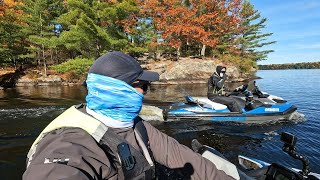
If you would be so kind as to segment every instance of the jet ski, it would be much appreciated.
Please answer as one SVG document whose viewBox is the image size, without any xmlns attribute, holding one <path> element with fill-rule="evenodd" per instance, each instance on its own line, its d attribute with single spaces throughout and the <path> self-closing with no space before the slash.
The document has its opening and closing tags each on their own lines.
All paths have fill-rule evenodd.
<svg viewBox="0 0 320 180">
<path fill-rule="evenodd" d="M 228 161 L 220 152 L 211 147 L 204 145 L 200 143 L 195 139 L 192 141 L 191 146 L 194 151 L 201 154 L 205 158 L 209 160 L 216 165 L 219 170 L 223 170 L 227 174 L 235 179 L 258 179 L 265 180 L 282 179 L 287 180 L 291 179 L 302 180 L 320 180 L 320 174 L 312 172 L 309 166 L 309 160 L 302 155 L 298 154 L 296 151 L 295 145 L 298 139 L 293 135 L 289 133 L 283 132 L 281 135 L 281 139 L 284 143 L 283 150 L 287 153 L 292 157 L 301 161 L 303 165 L 302 170 L 294 168 L 289 168 L 277 163 L 268 163 L 257 159 L 244 156 L 240 155 L 238 156 L 239 166 L 237 166 Z"/>
<path fill-rule="evenodd" d="M 297 112 L 297 107 L 289 103 L 282 98 L 277 96 L 271 95 L 265 92 L 259 91 L 259 94 L 253 96 L 253 101 L 251 101 L 254 108 L 250 109 L 246 108 L 246 101 L 247 103 L 246 94 L 251 91 L 246 91 L 242 90 L 248 88 L 243 88 L 239 91 L 236 90 L 228 96 L 232 98 L 241 106 L 242 112 L 232 112 L 228 109 L 226 105 L 213 102 L 206 97 L 199 97 L 185 96 L 186 102 L 179 102 L 171 104 L 168 108 L 164 109 L 163 114 L 165 121 L 172 121 L 190 119 L 197 119 L 215 121 L 221 122 L 226 121 L 231 121 L 241 123 L 246 123 L 261 124 L 278 122 L 291 120 L 295 121 L 299 121 L 304 120 L 303 115 Z"/>
</svg>

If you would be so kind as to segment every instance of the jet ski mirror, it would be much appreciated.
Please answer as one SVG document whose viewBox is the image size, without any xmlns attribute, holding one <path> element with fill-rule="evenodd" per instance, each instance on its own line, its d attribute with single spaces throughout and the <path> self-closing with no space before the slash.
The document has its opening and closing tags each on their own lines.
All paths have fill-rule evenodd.
<svg viewBox="0 0 320 180">
<path fill-rule="evenodd" d="M 289 133 L 285 132 L 284 131 L 281 135 L 281 142 L 282 140 L 285 144 L 285 145 L 293 147 L 296 145 L 297 140 L 296 136 L 293 135 Z"/>
<path fill-rule="evenodd" d="M 292 157 L 301 161 L 302 161 L 303 165 L 303 168 L 301 172 L 300 172 L 303 176 L 307 177 L 308 173 L 309 175 L 310 169 L 309 164 L 309 160 L 305 157 L 297 153 L 295 146 L 297 141 L 297 138 L 293 135 L 289 133 L 285 132 L 284 131 L 281 135 L 281 141 L 283 141 L 285 143 L 283 147 L 283 151 L 287 153 Z"/>
</svg>

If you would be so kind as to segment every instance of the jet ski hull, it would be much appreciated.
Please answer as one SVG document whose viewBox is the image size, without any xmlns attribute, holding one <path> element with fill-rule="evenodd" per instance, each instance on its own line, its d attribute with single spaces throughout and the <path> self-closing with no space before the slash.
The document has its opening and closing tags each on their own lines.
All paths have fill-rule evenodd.
<svg viewBox="0 0 320 180">
<path fill-rule="evenodd" d="M 297 108 L 293 105 L 286 103 L 270 105 L 266 106 L 262 106 L 247 112 L 244 109 L 242 113 L 236 112 L 231 112 L 227 109 L 216 110 L 209 108 L 203 107 L 200 105 L 180 103 L 176 103 L 171 106 L 167 109 L 164 110 L 164 119 L 167 121 L 172 121 L 192 119 L 197 119 L 213 121 L 221 122 L 228 121 L 236 122 L 241 123 L 249 123 L 260 124 L 278 122 L 290 120 L 292 119 L 292 115 L 297 112 Z"/>
</svg>

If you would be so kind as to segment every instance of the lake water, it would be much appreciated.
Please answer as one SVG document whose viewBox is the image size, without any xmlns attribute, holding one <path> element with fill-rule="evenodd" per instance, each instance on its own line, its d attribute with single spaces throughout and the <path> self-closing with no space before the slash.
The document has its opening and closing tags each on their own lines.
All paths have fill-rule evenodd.
<svg viewBox="0 0 320 180">
<path fill-rule="evenodd" d="M 189 146 L 192 139 L 196 138 L 202 143 L 214 147 L 220 151 L 229 159 L 235 163 L 238 154 L 246 155 L 270 162 L 276 162 L 288 166 L 301 168 L 301 163 L 291 158 L 281 150 L 283 145 L 280 140 L 280 134 L 285 131 L 294 134 L 298 137 L 297 148 L 298 152 L 304 155 L 310 160 L 312 171 L 320 173 L 320 118 L 318 108 L 320 104 L 320 97 L 319 93 L 320 85 L 320 69 L 313 70 L 284 70 L 258 71 L 256 75 L 262 78 L 257 80 L 257 85 L 264 91 L 282 97 L 298 107 L 298 111 L 305 115 L 306 121 L 301 123 L 287 123 L 259 126 L 237 125 L 230 123 L 213 123 L 205 121 L 176 122 L 170 123 L 153 122 L 154 125 L 164 132 L 172 136 L 185 145 Z M 22 87 L 14 89 L 0 90 L 0 175 L 1 179 L 20 179 L 25 169 L 25 157 L 33 141 L 47 124 L 71 105 L 83 102 L 86 94 L 86 89 L 82 86 L 73 86 L 69 87 L 61 86 L 54 86 L 50 87 Z M 185 95 L 205 96 L 207 89 L 205 84 L 193 84 L 191 85 L 173 85 L 167 86 L 153 85 L 150 91 L 145 98 L 145 103 L 163 108 L 168 106 L 172 102 L 183 100 Z M 229 86 L 235 87 L 240 84 L 229 84 Z"/>
</svg>

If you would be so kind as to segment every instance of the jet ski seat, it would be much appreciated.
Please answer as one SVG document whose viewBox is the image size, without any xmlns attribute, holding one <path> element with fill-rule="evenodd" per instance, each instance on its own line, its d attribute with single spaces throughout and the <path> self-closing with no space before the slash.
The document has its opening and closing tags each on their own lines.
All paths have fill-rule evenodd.
<svg viewBox="0 0 320 180">
<path fill-rule="evenodd" d="M 210 108 L 216 110 L 220 110 L 228 108 L 226 107 L 228 106 L 218 103 L 214 102 L 205 97 L 192 97 L 193 99 L 194 100 L 201 105 L 206 108 Z"/>
</svg>

